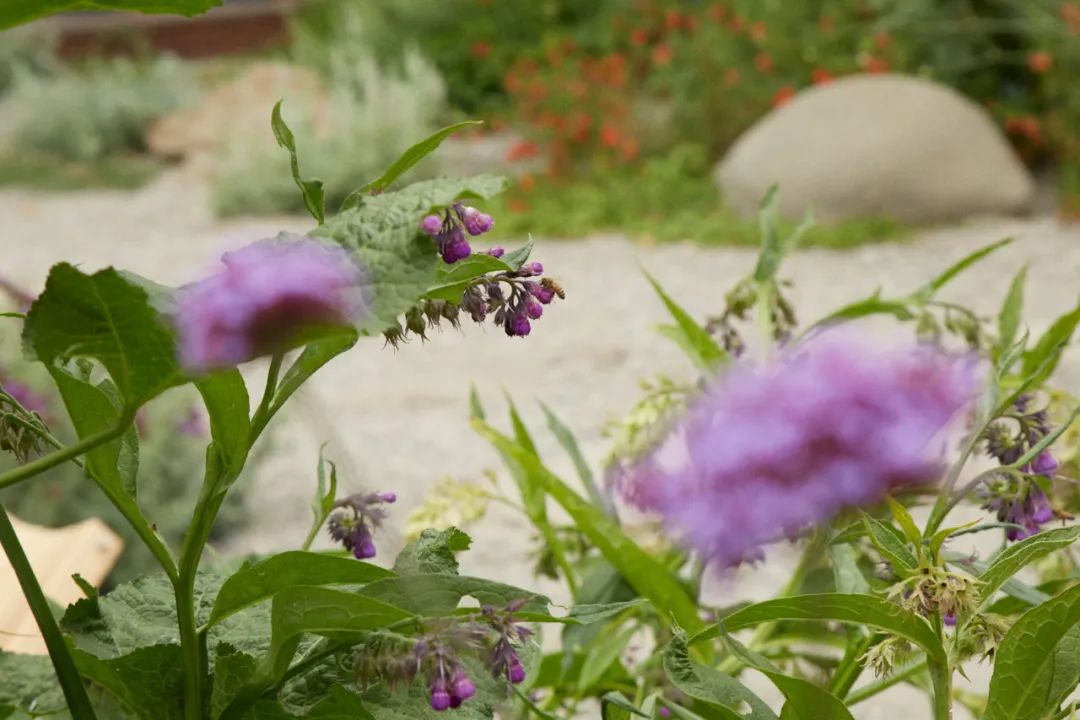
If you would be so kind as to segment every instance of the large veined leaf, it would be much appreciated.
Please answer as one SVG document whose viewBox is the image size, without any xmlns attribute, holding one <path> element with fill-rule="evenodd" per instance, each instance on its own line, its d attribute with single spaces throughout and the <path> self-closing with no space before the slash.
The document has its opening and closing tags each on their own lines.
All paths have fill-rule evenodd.
<svg viewBox="0 0 1080 720">
<path fill-rule="evenodd" d="M 131 411 L 163 391 L 186 381 L 176 361 L 172 330 L 153 306 L 146 290 L 111 267 L 88 276 L 66 262 L 51 269 L 43 292 L 31 307 L 24 326 L 23 345 L 26 356 L 51 366 L 58 360 L 80 357 L 96 359 L 105 367 L 119 391 L 126 408 Z"/>
<path fill-rule="evenodd" d="M 1078 672 L 1077 654 L 1080 647 L 1074 628 L 1080 620 L 1080 586 L 1075 586 L 1028 611 L 1015 623 L 997 648 L 984 720 L 1036 720 L 1043 717 L 1075 687 Z"/>
</svg>

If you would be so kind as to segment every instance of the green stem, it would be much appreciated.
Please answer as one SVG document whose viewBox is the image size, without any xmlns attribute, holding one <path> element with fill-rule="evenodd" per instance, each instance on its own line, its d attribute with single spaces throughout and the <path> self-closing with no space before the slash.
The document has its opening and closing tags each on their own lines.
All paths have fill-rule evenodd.
<svg viewBox="0 0 1080 720">
<path fill-rule="evenodd" d="M 849 644 L 840 665 L 830 681 L 829 690 L 835 695 L 841 699 L 845 698 L 862 672 L 864 667 L 860 660 L 874 641 L 874 635 L 867 633 L 862 637 Z"/>
<path fill-rule="evenodd" d="M 249 439 L 249 447 L 254 445 L 254 441 L 258 438 L 266 425 L 280 406 L 273 406 L 273 400 L 276 393 L 278 381 L 284 358 L 283 354 L 277 354 L 272 357 L 261 402 L 252 417 Z"/>
<path fill-rule="evenodd" d="M 21 545 L 5 509 L 0 504 L 0 543 L 14 571 L 43 638 L 67 703 L 68 709 L 75 720 L 96 720 L 96 716 L 67 645 L 53 616 L 52 611 Z"/>
<path fill-rule="evenodd" d="M 933 696 L 934 720 L 952 720 L 951 704 L 952 696 L 952 690 L 951 673 L 948 668 L 932 662 L 929 666 L 931 679 L 933 684 Z"/>
<path fill-rule="evenodd" d="M 133 420 L 131 416 L 126 414 L 118 420 L 116 425 L 106 430 L 87 437 L 77 443 L 18 467 L 0 475 L 0 490 L 37 475 L 63 463 L 69 461 L 119 437 L 127 430 Z"/>
<path fill-rule="evenodd" d="M 924 537 L 931 537 L 938 529 L 951 508 L 950 501 L 955 485 L 964 466 L 973 452 L 982 433 L 982 429 L 978 431 L 973 431 L 961 455 L 950 468 L 932 510 L 923 533 Z"/>
</svg>

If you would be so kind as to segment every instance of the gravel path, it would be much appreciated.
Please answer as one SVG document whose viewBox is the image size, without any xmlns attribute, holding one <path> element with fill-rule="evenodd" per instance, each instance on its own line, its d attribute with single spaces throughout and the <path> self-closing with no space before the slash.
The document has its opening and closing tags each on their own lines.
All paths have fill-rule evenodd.
<svg viewBox="0 0 1080 720">
<path fill-rule="evenodd" d="M 226 551 L 277 550 L 300 543 L 309 523 L 308 503 L 319 444 L 329 440 L 327 454 L 343 466 L 345 489 L 362 486 L 396 491 L 400 498 L 385 549 L 392 552 L 405 516 L 430 485 L 446 475 L 475 478 L 486 468 L 499 468 L 497 457 L 467 426 L 467 394 L 471 382 L 478 386 L 491 414 L 499 419 L 504 411 L 503 388 L 514 396 L 554 468 L 572 477 L 570 466 L 546 432 L 535 399 L 542 398 L 577 432 L 587 457 L 597 464 L 607 447 L 600 430 L 605 420 L 627 409 L 637 396 L 638 380 L 663 372 L 679 378 L 693 370 L 677 349 L 650 329 L 665 316 L 639 271 L 645 267 L 697 317 L 719 308 L 723 291 L 752 268 L 754 253 L 743 249 L 707 249 L 688 244 L 646 248 L 615 235 L 574 242 L 539 242 L 535 255 L 567 288 L 568 301 L 552 306 L 527 340 L 509 339 L 490 328 L 436 334 L 428 344 L 412 343 L 395 352 L 370 339 L 325 369 L 278 424 L 271 456 L 252 485 L 257 519 Z M 185 170 L 170 171 L 139 193 L 95 192 L 51 196 L 11 191 L 0 192 L 0 239 L 5 275 L 30 288 L 39 289 L 52 263 L 68 259 L 90 270 L 114 263 L 166 283 L 185 283 L 213 267 L 221 251 L 282 229 L 302 231 L 311 224 L 298 217 L 218 221 L 210 215 L 202 186 Z M 851 252 L 803 251 L 789 260 L 782 273 L 796 282 L 792 294 L 803 318 L 812 319 L 881 285 L 886 294 L 910 290 L 952 261 L 986 243 L 1010 235 L 1018 240 L 954 282 L 945 297 L 970 304 L 979 312 L 994 313 L 1018 264 L 1030 262 L 1027 320 L 1035 334 L 1076 301 L 1080 274 L 1080 228 L 1060 225 L 1050 219 L 976 221 L 961 227 L 927 231 L 909 243 L 865 247 Z M 526 532 L 511 512 L 494 512 L 472 531 L 478 541 L 462 562 L 468 571 L 531 587 Z M 761 598 L 782 582 L 791 565 L 785 550 L 760 569 L 720 585 L 718 592 Z M 912 691 L 900 687 L 857 709 L 858 718 L 925 717 L 925 705 Z M 1064 388 L 1080 393 L 1080 367 L 1075 354 L 1062 367 L 1058 377 Z M 250 376 L 254 383 L 264 368 L 255 366 Z"/>
</svg>

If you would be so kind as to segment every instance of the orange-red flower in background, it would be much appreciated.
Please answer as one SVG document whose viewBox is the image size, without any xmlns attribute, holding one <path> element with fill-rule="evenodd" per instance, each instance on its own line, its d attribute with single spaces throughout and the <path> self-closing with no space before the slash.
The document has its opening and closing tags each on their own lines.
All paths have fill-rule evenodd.
<svg viewBox="0 0 1080 720">
<path fill-rule="evenodd" d="M 890 68 L 890 64 L 886 59 L 876 56 L 869 56 L 864 60 L 863 65 L 864 71 L 870 74 L 881 74 L 889 72 Z"/>
<path fill-rule="evenodd" d="M 643 28 L 638 27 L 632 30 L 629 37 L 631 44 L 640 47 L 645 45 L 648 41 L 648 32 Z"/>
<path fill-rule="evenodd" d="M 891 35 L 885 31 L 880 31 L 875 33 L 873 39 L 875 47 L 879 50 L 883 51 L 889 48 L 892 44 L 893 40 Z"/>
<path fill-rule="evenodd" d="M 491 50 L 490 44 L 482 40 L 478 40 L 471 45 L 471 53 L 473 57 L 480 59 L 486 58 L 490 54 Z"/>
<path fill-rule="evenodd" d="M 774 66 L 772 56 L 768 53 L 763 51 L 754 56 L 754 61 L 755 67 L 760 71 L 764 73 L 772 72 Z"/>
<path fill-rule="evenodd" d="M 729 68 L 724 72 L 723 79 L 725 85 L 731 87 L 738 85 L 742 79 L 739 70 L 736 68 Z"/>
<path fill-rule="evenodd" d="M 721 23 L 724 19 L 726 15 L 726 8 L 721 2 L 714 2 L 709 7 L 707 11 L 709 18 L 716 23 Z"/>
<path fill-rule="evenodd" d="M 652 56 L 653 63 L 658 66 L 666 66 L 673 60 L 673 52 L 671 46 L 665 43 L 663 43 L 658 45 L 653 49 Z"/>
<path fill-rule="evenodd" d="M 834 21 L 832 17 L 828 16 L 821 16 L 818 21 L 818 27 L 820 31 L 827 34 L 831 32 L 834 28 Z"/>
<path fill-rule="evenodd" d="M 811 73 L 811 80 L 814 85 L 822 85 L 832 81 L 834 77 L 828 69 L 819 67 L 813 69 Z"/>
<path fill-rule="evenodd" d="M 1045 51 L 1037 51 L 1029 54 L 1027 61 L 1029 67 L 1035 74 L 1042 74 L 1048 71 L 1053 66 L 1053 56 L 1049 53 Z"/>
<path fill-rule="evenodd" d="M 618 129 L 609 124 L 605 123 L 601 128 L 600 133 L 600 138 L 601 142 L 605 147 L 614 148 L 618 146 L 622 139 L 621 135 Z"/>
<path fill-rule="evenodd" d="M 749 33 L 752 39 L 759 42 L 766 39 L 768 32 L 766 23 L 760 21 L 751 22 L 749 29 Z"/>
<path fill-rule="evenodd" d="M 781 107 L 790 101 L 796 93 L 796 89 L 789 85 L 785 85 L 778 89 L 773 98 L 773 107 Z"/>
<path fill-rule="evenodd" d="M 632 137 L 626 137 L 623 141 L 620 147 L 620 151 L 623 159 L 629 161 L 634 159 L 637 155 L 639 151 L 639 145 L 637 139 Z"/>
<path fill-rule="evenodd" d="M 540 151 L 539 146 L 534 142 L 530 140 L 522 140 L 511 145 L 508 149 L 506 155 L 506 161 L 510 163 L 537 156 Z"/>
<path fill-rule="evenodd" d="M 678 11 L 673 9 L 670 9 L 665 12 L 665 27 L 669 30 L 676 30 L 680 28 L 682 24 L 682 19 Z"/>
</svg>

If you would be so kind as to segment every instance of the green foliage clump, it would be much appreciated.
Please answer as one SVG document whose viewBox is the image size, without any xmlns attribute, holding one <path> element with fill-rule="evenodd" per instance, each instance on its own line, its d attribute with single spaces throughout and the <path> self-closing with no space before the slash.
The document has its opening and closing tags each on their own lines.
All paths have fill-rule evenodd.
<svg viewBox="0 0 1080 720">
<path fill-rule="evenodd" d="M 175 58 L 161 57 L 148 63 L 127 59 L 94 60 L 81 67 L 66 67 L 53 74 L 39 75 L 21 71 L 17 73 L 10 93 L 6 100 L 13 122 L 8 140 L 11 147 L 23 152 L 32 152 L 69 161 L 91 162 L 112 155 L 144 150 L 144 133 L 152 121 L 191 100 L 196 90 L 195 80 L 188 67 Z"/>
</svg>

